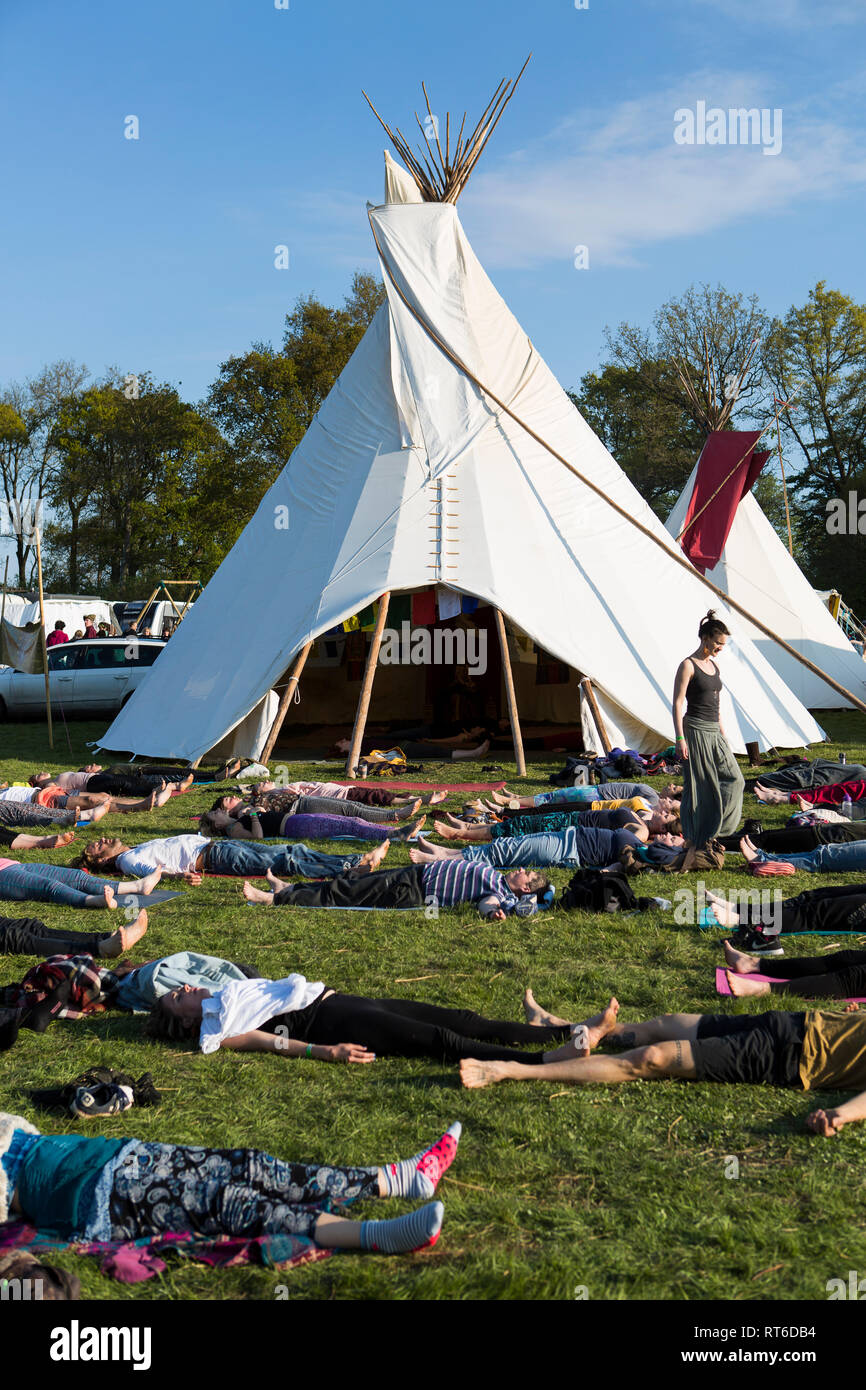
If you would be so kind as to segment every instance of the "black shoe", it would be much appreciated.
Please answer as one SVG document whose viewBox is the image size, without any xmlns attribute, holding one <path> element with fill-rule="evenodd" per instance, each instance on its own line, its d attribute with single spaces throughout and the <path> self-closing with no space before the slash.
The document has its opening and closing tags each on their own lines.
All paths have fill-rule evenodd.
<svg viewBox="0 0 866 1390">
<path fill-rule="evenodd" d="M 784 950 L 780 943 L 778 933 L 766 935 L 758 929 L 746 927 L 738 929 L 729 938 L 732 946 L 738 951 L 757 956 L 780 957 L 784 955 Z"/>
<path fill-rule="evenodd" d="M 755 819 L 749 819 L 744 822 L 743 828 L 739 835 L 741 839 L 746 836 L 752 838 L 763 833 L 764 828 L 761 822 Z"/>
</svg>

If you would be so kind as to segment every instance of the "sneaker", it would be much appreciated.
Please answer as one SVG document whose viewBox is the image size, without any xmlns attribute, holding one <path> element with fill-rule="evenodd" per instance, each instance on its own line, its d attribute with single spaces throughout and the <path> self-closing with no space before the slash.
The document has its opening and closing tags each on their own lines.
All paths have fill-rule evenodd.
<svg viewBox="0 0 866 1390">
<path fill-rule="evenodd" d="M 784 950 L 780 943 L 778 933 L 766 935 L 757 928 L 745 927 L 733 932 L 729 938 L 732 946 L 738 951 L 758 956 L 780 957 L 784 955 Z"/>
</svg>

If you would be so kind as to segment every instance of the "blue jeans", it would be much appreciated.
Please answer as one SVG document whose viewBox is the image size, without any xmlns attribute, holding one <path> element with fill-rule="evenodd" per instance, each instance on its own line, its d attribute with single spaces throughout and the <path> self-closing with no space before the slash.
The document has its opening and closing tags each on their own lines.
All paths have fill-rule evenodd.
<svg viewBox="0 0 866 1390">
<path fill-rule="evenodd" d="M 577 835 L 574 826 L 560 832 L 551 832 L 528 835 L 518 839 L 510 838 L 499 838 L 488 844 L 472 846 L 463 850 L 463 859 L 469 862 L 483 862 L 497 868 L 511 868 L 535 866 L 557 866 L 580 867 L 580 860 L 577 850 Z"/>
<path fill-rule="evenodd" d="M 0 900 L 15 901 L 29 900 L 53 903 L 79 908 L 91 906 L 86 900 L 90 896 L 101 897 L 104 887 L 109 884 L 112 888 L 117 889 L 119 881 L 102 879 L 79 870 L 62 866 L 33 863 L 22 863 L 0 871 Z M 92 906 L 105 906 L 102 902 Z"/>
<path fill-rule="evenodd" d="M 790 863 L 800 870 L 812 873 L 831 872 L 866 872 L 866 841 L 854 841 L 847 843 L 832 844 L 820 846 L 807 853 L 784 855 L 769 855 L 762 853 L 760 859 L 765 862 L 771 858 Z"/>
<path fill-rule="evenodd" d="M 279 877 L 297 874 L 312 878 L 335 877 L 356 867 L 362 857 L 358 854 L 338 855 L 312 849 L 303 844 L 272 845 L 254 841 L 234 840 L 213 840 L 206 850 L 205 873 L 245 877 L 264 877 L 268 868 Z"/>
</svg>

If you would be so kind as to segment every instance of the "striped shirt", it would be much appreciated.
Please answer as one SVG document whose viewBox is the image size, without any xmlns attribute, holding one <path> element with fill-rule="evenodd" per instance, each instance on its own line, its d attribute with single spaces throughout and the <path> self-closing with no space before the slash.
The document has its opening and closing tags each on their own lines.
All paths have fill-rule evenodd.
<svg viewBox="0 0 866 1390">
<path fill-rule="evenodd" d="M 491 897 L 496 899 L 500 908 L 507 913 L 514 912 L 521 900 L 509 887 L 502 873 L 488 866 L 467 862 L 461 859 L 446 859 L 424 866 L 422 880 L 426 900 L 433 899 L 439 907 L 448 907 L 464 902 L 477 902 L 481 899 Z"/>
</svg>

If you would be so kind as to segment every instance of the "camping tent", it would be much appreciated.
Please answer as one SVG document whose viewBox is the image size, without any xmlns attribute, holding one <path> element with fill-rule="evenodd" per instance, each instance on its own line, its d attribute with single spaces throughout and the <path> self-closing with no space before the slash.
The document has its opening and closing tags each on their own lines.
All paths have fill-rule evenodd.
<svg viewBox="0 0 866 1390">
<path fill-rule="evenodd" d="M 866 697 L 866 664 L 808 581 L 748 489 L 731 509 L 733 516 L 719 558 L 705 570 L 710 579 L 796 649 L 862 700 Z M 810 708 L 852 708 L 851 703 L 772 641 L 746 623 L 747 630 L 757 648 L 802 704 Z M 694 506 L 699 473 L 716 462 L 719 448 L 730 442 L 735 454 L 742 455 L 749 440 L 758 437 L 744 432 L 711 433 L 697 465 L 666 523 L 671 536 L 679 537 Z M 686 550 L 691 528 L 683 535 L 682 546 Z M 744 480 L 751 486 L 757 471 Z"/>
<path fill-rule="evenodd" d="M 591 678 L 612 742 L 651 750 L 672 742 L 671 695 L 677 664 L 695 646 L 698 623 L 712 600 L 698 575 L 674 563 L 675 545 L 654 514 L 570 401 L 487 277 L 465 237 L 453 201 L 422 201 L 414 182 L 387 159 L 387 203 L 367 208 L 388 295 L 295 452 L 148 677 L 109 728 L 102 746 L 150 755 L 198 758 L 244 718 L 307 644 L 385 594 L 440 584 L 494 606 L 554 657 Z M 733 746 L 799 746 L 823 738 L 822 731 L 753 645 L 739 617 L 727 619 L 734 638 L 725 653 L 725 724 Z M 443 347 L 604 492 L 594 494 L 508 415 L 443 352 Z M 613 498 L 662 542 L 663 550 L 612 509 L 605 499 Z"/>
</svg>

